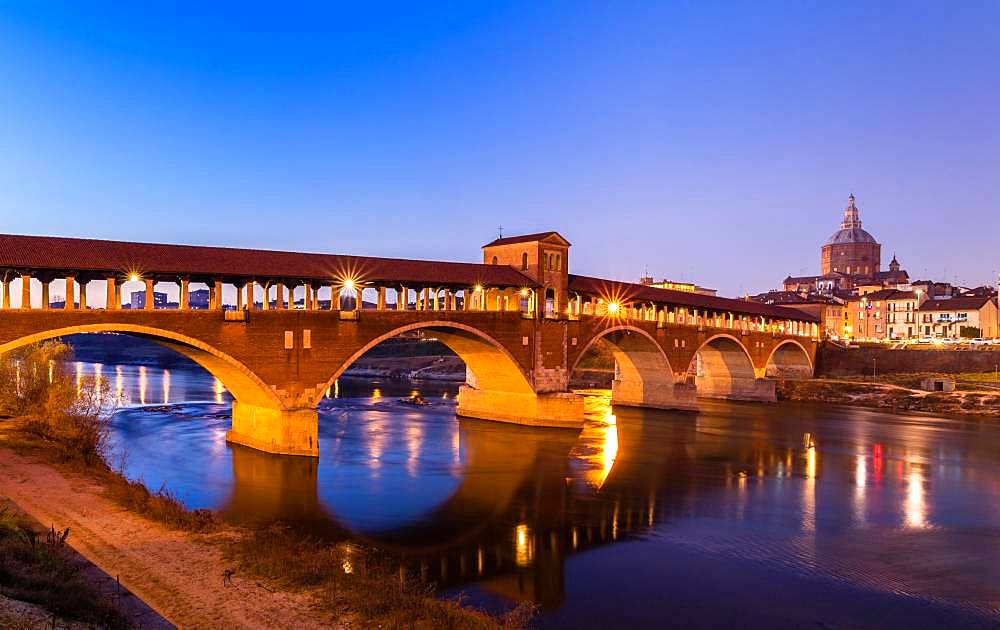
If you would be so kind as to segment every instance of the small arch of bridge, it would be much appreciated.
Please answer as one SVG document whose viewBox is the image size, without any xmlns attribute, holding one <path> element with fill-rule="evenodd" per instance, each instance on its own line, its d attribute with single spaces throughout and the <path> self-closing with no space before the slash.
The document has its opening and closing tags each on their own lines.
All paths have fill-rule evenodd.
<svg viewBox="0 0 1000 630">
<path fill-rule="evenodd" d="M 773 349 L 766 361 L 765 374 L 766 378 L 809 378 L 813 376 L 815 367 L 811 356 L 804 346 L 796 340 L 789 339 L 781 342 Z"/>
<path fill-rule="evenodd" d="M 689 380 L 693 380 L 699 397 L 738 400 L 774 400 L 774 384 L 759 378 L 749 349 L 738 339 L 731 334 L 721 333 L 710 337 L 704 341 L 695 353 L 688 368 Z"/>
<path fill-rule="evenodd" d="M 534 396 L 535 392 L 524 369 L 501 342 L 476 327 L 452 321 L 434 320 L 402 325 L 376 337 L 363 345 L 348 358 L 319 389 L 313 404 L 318 404 L 324 397 L 325 393 L 344 372 L 368 351 L 387 340 L 412 331 L 426 330 L 434 332 L 434 337 L 450 349 L 465 362 L 472 381 L 470 385 L 476 389 L 507 392 Z"/>
</svg>

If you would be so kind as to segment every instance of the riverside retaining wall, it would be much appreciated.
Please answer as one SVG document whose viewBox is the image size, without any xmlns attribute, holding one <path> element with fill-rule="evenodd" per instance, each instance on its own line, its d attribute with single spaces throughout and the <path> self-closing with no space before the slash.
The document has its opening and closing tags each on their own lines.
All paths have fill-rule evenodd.
<svg viewBox="0 0 1000 630">
<path fill-rule="evenodd" d="M 917 350 L 913 349 L 895 350 L 879 347 L 864 347 L 847 349 L 828 343 L 823 343 L 817 353 L 816 376 L 836 377 L 870 375 L 873 369 L 873 362 L 879 374 L 932 372 L 943 373 L 993 372 L 1000 363 L 1000 350 Z"/>
</svg>

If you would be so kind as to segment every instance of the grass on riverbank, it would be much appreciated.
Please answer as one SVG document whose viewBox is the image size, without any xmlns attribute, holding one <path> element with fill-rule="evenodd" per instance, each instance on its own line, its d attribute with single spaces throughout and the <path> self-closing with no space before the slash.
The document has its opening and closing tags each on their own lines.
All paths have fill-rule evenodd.
<svg viewBox="0 0 1000 630">
<path fill-rule="evenodd" d="M 81 567 L 66 544 L 70 530 L 58 531 L 54 529 L 44 532 L 6 502 L 0 502 L 0 591 L 6 597 L 38 605 L 58 617 L 77 621 L 101 628 L 130 628 L 131 623 L 112 598 L 99 592 L 84 574 Z"/>
<path fill-rule="evenodd" d="M 393 560 L 376 552 L 346 543 L 334 544 L 314 538 L 285 527 L 275 527 L 251 531 L 226 546 L 227 555 L 236 563 L 237 571 L 268 579 L 284 588 L 296 590 L 312 589 L 337 619 L 363 618 L 366 625 L 389 628 L 522 628 L 527 626 L 534 613 L 534 606 L 522 605 L 500 618 L 462 607 L 458 602 L 436 599 L 427 586 L 394 568 Z"/>
</svg>

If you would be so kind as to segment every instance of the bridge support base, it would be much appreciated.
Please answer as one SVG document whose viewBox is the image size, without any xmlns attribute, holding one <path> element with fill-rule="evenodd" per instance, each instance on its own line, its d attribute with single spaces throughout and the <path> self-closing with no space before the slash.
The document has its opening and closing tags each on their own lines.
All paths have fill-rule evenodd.
<svg viewBox="0 0 1000 630">
<path fill-rule="evenodd" d="M 741 378 L 712 380 L 698 378 L 697 383 L 697 396 L 701 398 L 710 398 L 743 401 L 768 402 L 776 402 L 776 381 L 763 378 Z"/>
<path fill-rule="evenodd" d="M 664 383 L 652 387 L 619 381 L 612 381 L 612 389 L 611 404 L 616 405 L 669 410 L 698 411 L 697 392 L 693 385 L 682 383 Z"/>
<path fill-rule="evenodd" d="M 316 410 L 282 410 L 263 407 L 232 401 L 232 428 L 226 435 L 227 442 L 239 444 L 265 452 L 285 455 L 318 456 L 318 415 Z"/>
<path fill-rule="evenodd" d="M 539 427 L 582 428 L 584 420 L 584 398 L 574 393 L 551 393 L 543 394 L 521 393 L 477 389 L 464 384 L 460 389 L 458 399 L 457 415 L 466 417 Z"/>
</svg>

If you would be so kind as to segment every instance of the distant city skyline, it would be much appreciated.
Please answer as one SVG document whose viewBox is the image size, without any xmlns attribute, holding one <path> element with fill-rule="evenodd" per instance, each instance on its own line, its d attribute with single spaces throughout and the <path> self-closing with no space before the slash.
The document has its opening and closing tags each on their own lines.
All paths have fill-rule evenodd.
<svg viewBox="0 0 1000 630">
<path fill-rule="evenodd" d="M 742 6 L 687 4 L 460 5 L 443 12 L 417 5 L 389 11 L 316 7 L 270 13 L 221 4 L 189 10 L 168 5 L 130 9 L 14 2 L 0 8 L 0 148 L 0 232 L 469 261 L 480 261 L 480 246 L 498 235 L 557 230 L 571 242 L 570 271 L 636 282 L 642 275 L 694 282 L 732 296 L 778 288 L 783 277 L 818 272 L 817 248 L 839 227 L 847 194 L 854 193 L 866 226 L 884 244 L 883 267 L 895 253 L 912 277 L 968 285 L 995 284 L 1000 261 L 996 175 L 1000 168 L 1000 95 L 994 64 L 1000 56 L 1000 4 L 941 5 L 929 3 Z"/>
</svg>

